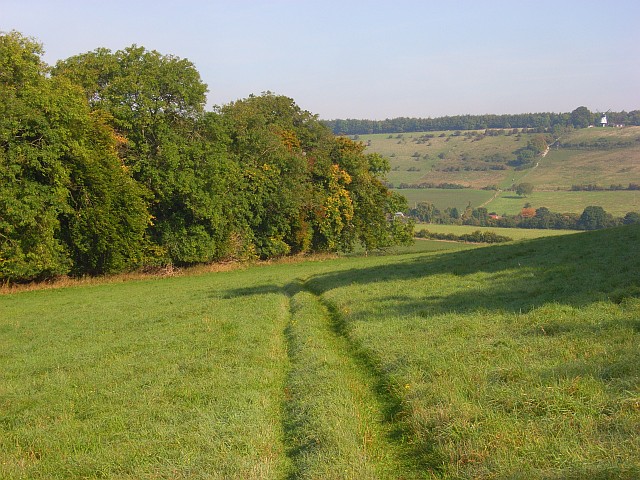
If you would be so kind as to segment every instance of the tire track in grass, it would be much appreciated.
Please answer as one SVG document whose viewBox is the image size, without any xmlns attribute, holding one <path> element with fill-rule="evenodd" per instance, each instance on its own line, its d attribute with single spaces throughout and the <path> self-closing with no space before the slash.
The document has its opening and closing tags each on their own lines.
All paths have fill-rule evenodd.
<svg viewBox="0 0 640 480">
<path fill-rule="evenodd" d="M 289 456 L 294 467 L 288 479 L 320 478 L 325 479 L 399 479 L 420 478 L 396 421 L 400 408 L 400 401 L 383 391 L 381 378 L 355 354 L 353 347 L 343 333 L 333 311 L 324 304 L 318 296 L 306 290 L 301 282 L 288 285 L 286 290 L 290 298 L 290 322 L 285 332 L 291 365 L 286 384 L 285 418 L 284 427 Z"/>
</svg>

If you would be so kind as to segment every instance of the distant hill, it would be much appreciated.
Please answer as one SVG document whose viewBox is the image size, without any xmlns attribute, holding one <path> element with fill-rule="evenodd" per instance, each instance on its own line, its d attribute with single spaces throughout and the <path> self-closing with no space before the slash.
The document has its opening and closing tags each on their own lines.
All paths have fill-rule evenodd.
<svg viewBox="0 0 640 480">
<path fill-rule="evenodd" d="M 420 201 L 430 201 L 440 208 L 452 206 L 463 207 L 470 203 L 474 207 L 486 204 L 487 208 L 498 213 L 518 213 L 525 203 L 531 203 L 534 208 L 544 206 L 554 211 L 579 213 L 588 205 L 600 205 L 611 213 L 620 215 L 630 211 L 640 211 L 640 126 L 629 126 L 622 128 L 602 128 L 566 129 L 558 135 L 519 129 L 498 129 L 358 135 L 351 137 L 366 144 L 368 152 L 381 154 L 389 160 L 392 169 L 386 177 L 390 186 L 404 194 L 412 205 Z M 508 189 L 521 182 L 533 183 L 534 192 L 526 197 L 520 197 Z"/>
</svg>

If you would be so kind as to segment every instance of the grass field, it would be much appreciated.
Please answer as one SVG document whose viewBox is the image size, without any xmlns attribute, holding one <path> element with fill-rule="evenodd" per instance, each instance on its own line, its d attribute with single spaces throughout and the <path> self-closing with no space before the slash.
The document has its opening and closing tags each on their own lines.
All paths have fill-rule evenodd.
<svg viewBox="0 0 640 480">
<path fill-rule="evenodd" d="M 210 274 L 15 293 L 0 297 L 0 479 L 100 478 L 135 479 L 439 478 L 639 478 L 640 464 L 640 227 L 627 227 L 574 235 L 526 239 L 508 245 L 270 265 Z"/>
<path fill-rule="evenodd" d="M 605 187 L 621 184 L 626 187 L 630 182 L 640 183 L 640 145 L 632 147 L 608 150 L 593 150 L 551 149 L 549 153 L 540 163 L 539 167 L 532 171 L 526 181 L 533 183 L 540 190 L 568 190 L 574 185 L 596 184 Z"/>
<path fill-rule="evenodd" d="M 546 207 L 555 212 L 582 213 L 586 206 L 595 205 L 603 207 L 607 212 L 617 216 L 623 216 L 628 212 L 633 211 L 640 212 L 640 191 L 594 191 L 590 192 L 578 191 L 539 191 L 535 191 L 526 197 L 520 197 L 511 192 L 503 192 L 497 198 L 486 205 L 487 210 L 501 214 L 505 213 L 510 215 L 519 213 L 526 203 L 530 203 L 533 208 Z"/>
<path fill-rule="evenodd" d="M 432 203 L 439 209 L 443 210 L 449 207 L 454 207 L 463 212 L 469 203 L 473 206 L 479 205 L 491 199 L 495 192 L 487 190 L 459 189 L 437 189 L 403 189 L 395 191 L 407 198 L 409 207 L 413 208 L 417 202 L 428 202 Z"/>
<path fill-rule="evenodd" d="M 488 185 L 501 183 L 509 173 L 508 171 L 478 171 L 472 172 L 464 171 L 452 172 L 442 171 L 446 166 L 463 166 L 466 162 L 479 163 L 484 157 L 498 153 L 510 156 L 514 150 L 526 145 L 528 134 L 519 137 L 514 135 L 505 136 L 485 137 L 479 140 L 450 132 L 421 132 L 389 135 L 385 134 L 359 135 L 357 139 L 368 145 L 367 151 L 378 153 L 390 159 L 392 167 L 387 179 L 397 186 L 400 182 L 413 183 L 427 182 L 444 183 L 461 183 L 478 189 Z M 420 139 L 425 135 L 434 136 L 428 139 Z"/>
<path fill-rule="evenodd" d="M 283 331 L 288 321 L 287 299 L 279 292 L 264 292 L 249 303 L 242 296 L 226 297 L 220 293 L 228 282 L 251 286 L 252 276 L 239 272 L 216 276 L 184 278 L 24 293 L 0 298 L 0 426 L 0 478 L 52 479 L 68 478 L 282 478 L 289 467 L 282 440 L 283 433 L 281 409 L 288 361 Z"/>
</svg>

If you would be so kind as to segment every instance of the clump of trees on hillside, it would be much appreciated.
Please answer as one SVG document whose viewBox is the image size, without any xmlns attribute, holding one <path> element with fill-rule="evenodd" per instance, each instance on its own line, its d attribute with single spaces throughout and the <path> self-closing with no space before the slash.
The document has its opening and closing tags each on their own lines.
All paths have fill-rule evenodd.
<svg viewBox="0 0 640 480">
<path fill-rule="evenodd" d="M 268 93 L 243 99 L 210 111 L 205 111 L 206 86 L 191 61 L 134 46 L 114 52 L 102 48 L 61 61 L 53 69 L 42 62 L 42 45 L 16 32 L 0 35 L 0 263 L 0 281 L 24 281 L 71 273 L 76 275 L 113 273 L 149 265 L 186 265 L 237 257 L 271 258 L 296 253 L 351 250 L 358 243 L 371 250 L 411 240 L 411 224 L 395 220 L 392 213 L 406 209 L 404 198 L 389 191 L 380 180 L 390 166 L 380 155 L 364 153 L 364 146 L 344 138 L 337 138 L 311 113 L 301 110 L 292 99 Z"/>
<path fill-rule="evenodd" d="M 525 196 L 529 195 L 533 192 L 534 188 L 533 184 L 527 182 L 523 182 L 515 186 L 515 191 L 518 196 Z"/>
</svg>

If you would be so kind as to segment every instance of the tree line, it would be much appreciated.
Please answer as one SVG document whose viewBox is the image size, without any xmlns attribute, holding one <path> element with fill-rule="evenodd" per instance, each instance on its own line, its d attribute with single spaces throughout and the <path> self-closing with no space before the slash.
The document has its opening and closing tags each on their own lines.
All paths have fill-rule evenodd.
<svg viewBox="0 0 640 480">
<path fill-rule="evenodd" d="M 461 130 L 514 129 L 534 129 L 540 132 L 551 131 L 564 128 L 582 128 L 592 125 L 599 125 L 601 114 L 589 111 L 586 107 L 578 107 L 574 111 L 566 113 L 543 113 L 464 115 L 448 116 L 432 118 L 413 118 L 403 117 L 381 120 L 353 119 L 341 119 L 327 120 L 323 122 L 337 135 L 353 135 L 383 133 L 385 134 L 398 133 Z M 628 112 L 607 112 L 607 119 L 609 124 L 640 125 L 640 109 Z"/>
<path fill-rule="evenodd" d="M 444 233 L 432 232 L 426 229 L 421 229 L 415 233 L 416 238 L 420 238 L 437 240 L 456 241 L 471 243 L 503 243 L 513 241 L 513 238 L 507 236 L 499 235 L 494 232 L 488 231 L 482 232 L 478 230 L 471 233 L 458 235 L 451 233 Z"/>
<path fill-rule="evenodd" d="M 640 224 L 640 212 L 627 212 L 624 217 L 615 217 L 600 206 L 588 206 L 583 210 L 582 214 L 553 212 L 545 207 L 534 209 L 527 204 L 518 215 L 498 215 L 484 207 L 472 208 L 470 204 L 462 211 L 455 207 L 451 207 L 440 210 L 430 202 L 418 202 L 414 208 L 409 209 L 409 217 L 421 222 L 439 224 L 467 225 L 487 227 L 584 230 L 595 230 L 623 225 Z M 517 188 L 525 188 L 529 192 L 529 184 L 519 184 Z M 517 194 L 523 194 L 519 190 Z"/>
<path fill-rule="evenodd" d="M 268 92 L 205 111 L 207 87 L 190 61 L 135 46 L 114 52 L 101 48 L 63 60 L 51 68 L 42 61 L 42 44 L 17 32 L 0 33 L 0 281 L 26 281 L 64 274 L 81 275 L 107 274 L 149 266 L 187 265 L 233 258 L 270 258 L 297 253 L 348 251 L 358 243 L 371 250 L 411 240 L 411 225 L 395 220 L 392 213 L 407 209 L 404 198 L 390 191 L 380 180 L 389 168 L 388 161 L 376 154 L 365 154 L 363 145 L 334 135 L 316 116 L 299 108 L 292 99 Z"/>
</svg>

